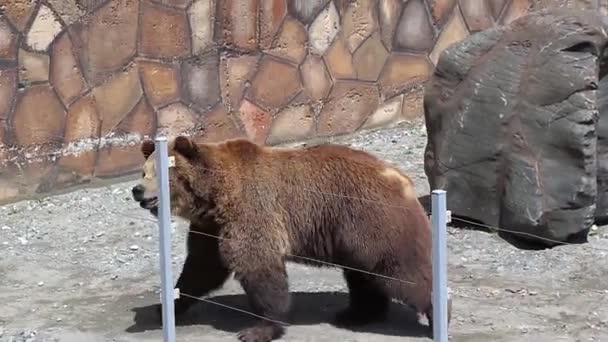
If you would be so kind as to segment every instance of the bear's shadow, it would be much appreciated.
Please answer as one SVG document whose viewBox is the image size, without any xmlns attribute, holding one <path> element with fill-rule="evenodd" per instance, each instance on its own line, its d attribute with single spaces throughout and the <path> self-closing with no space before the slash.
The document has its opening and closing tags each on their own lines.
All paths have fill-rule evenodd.
<svg viewBox="0 0 608 342">
<path fill-rule="evenodd" d="M 209 297 L 208 300 L 221 304 L 218 305 L 206 302 L 200 302 L 191 307 L 189 311 L 176 321 L 176 326 L 209 325 L 215 329 L 234 333 L 255 323 L 256 318 L 248 314 L 231 309 L 223 306 L 228 306 L 243 310 L 250 311 L 246 295 L 240 294 L 238 295 L 224 295 Z M 340 292 L 291 292 L 291 307 L 289 318 L 286 323 L 290 325 L 314 325 L 331 322 L 334 314 L 348 305 L 348 294 Z M 363 332 L 406 337 L 429 337 L 429 327 L 419 323 L 415 312 L 409 307 L 395 303 L 391 303 L 390 311 L 385 321 L 356 327 L 340 327 L 356 332 Z M 157 311 L 158 304 L 133 308 L 134 316 L 134 324 L 125 330 L 130 333 L 142 332 L 148 330 L 157 330 L 161 328 Z"/>
</svg>

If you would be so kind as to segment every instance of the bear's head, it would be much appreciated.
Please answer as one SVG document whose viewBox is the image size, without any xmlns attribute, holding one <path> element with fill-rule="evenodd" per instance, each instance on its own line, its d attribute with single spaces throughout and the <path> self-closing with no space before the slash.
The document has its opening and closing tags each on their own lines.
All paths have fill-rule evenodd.
<svg viewBox="0 0 608 342">
<path fill-rule="evenodd" d="M 202 146 L 197 145 L 189 138 L 182 136 L 178 136 L 168 145 L 168 156 L 174 158 L 174 166 L 169 168 L 169 179 L 171 214 L 180 216 L 190 220 L 197 211 L 205 210 L 210 203 L 209 199 L 210 183 L 213 177 L 209 177 L 212 171 L 208 168 L 207 159 Z M 154 215 L 158 216 L 159 196 L 158 175 L 157 170 L 155 145 L 153 141 L 147 140 L 142 143 L 141 151 L 145 159 L 142 172 L 142 177 L 137 185 L 132 188 L 133 199 L 139 203 L 141 207 L 148 210 Z"/>
</svg>

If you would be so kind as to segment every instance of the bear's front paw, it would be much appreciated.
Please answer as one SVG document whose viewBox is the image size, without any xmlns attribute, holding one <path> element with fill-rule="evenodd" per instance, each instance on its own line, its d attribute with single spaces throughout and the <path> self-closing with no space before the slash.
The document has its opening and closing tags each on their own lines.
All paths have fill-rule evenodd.
<svg viewBox="0 0 608 342">
<path fill-rule="evenodd" d="M 246 342 L 269 342 L 281 336 L 284 330 L 283 328 L 277 325 L 260 325 L 241 330 L 237 335 L 239 341 Z"/>
</svg>

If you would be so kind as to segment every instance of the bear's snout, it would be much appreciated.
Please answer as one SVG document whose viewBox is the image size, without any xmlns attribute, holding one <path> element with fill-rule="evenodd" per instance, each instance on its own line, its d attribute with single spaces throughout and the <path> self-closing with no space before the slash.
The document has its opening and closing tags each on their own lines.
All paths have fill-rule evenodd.
<svg viewBox="0 0 608 342">
<path fill-rule="evenodd" d="M 141 184 L 134 186 L 132 189 L 132 195 L 134 200 L 138 202 L 142 202 L 144 199 L 144 194 L 145 190 L 143 186 Z"/>
</svg>

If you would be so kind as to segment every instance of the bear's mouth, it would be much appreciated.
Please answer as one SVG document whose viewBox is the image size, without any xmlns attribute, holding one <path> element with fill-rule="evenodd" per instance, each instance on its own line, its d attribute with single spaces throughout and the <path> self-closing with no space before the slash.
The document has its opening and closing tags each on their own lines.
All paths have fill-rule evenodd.
<svg viewBox="0 0 608 342">
<path fill-rule="evenodd" d="M 140 202 L 140 206 L 144 209 L 146 209 L 152 212 L 152 214 L 156 215 L 158 211 L 158 198 L 156 197 L 152 197 L 154 198 L 144 199 Z"/>
</svg>

